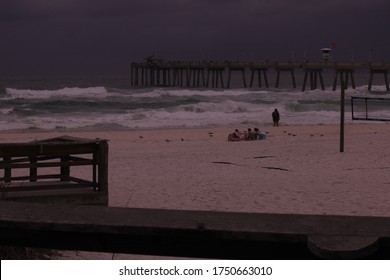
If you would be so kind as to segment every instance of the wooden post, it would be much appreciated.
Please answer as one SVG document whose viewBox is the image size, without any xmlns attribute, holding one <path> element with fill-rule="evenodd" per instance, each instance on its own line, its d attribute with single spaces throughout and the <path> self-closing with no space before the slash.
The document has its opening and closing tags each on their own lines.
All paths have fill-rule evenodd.
<svg viewBox="0 0 390 280">
<path fill-rule="evenodd" d="M 250 67 L 251 73 L 251 75 L 249 87 L 252 87 L 253 85 L 255 72 L 257 72 L 258 80 L 259 87 L 262 87 L 262 79 L 261 74 L 263 73 L 264 78 L 266 87 L 268 88 L 268 81 L 266 72 L 268 69 L 268 65 L 260 64 L 262 65 L 253 65 L 253 63 Z"/>
<path fill-rule="evenodd" d="M 345 84 L 344 80 L 343 73 L 340 73 L 341 85 L 341 94 L 340 107 L 341 105 L 340 112 L 340 153 L 344 152 L 344 130 L 345 104 Z"/>
<path fill-rule="evenodd" d="M 224 87 L 223 76 L 224 66 L 222 65 L 217 65 L 210 64 L 207 68 L 208 73 L 207 74 L 207 83 L 206 81 L 207 86 L 209 86 L 210 76 L 211 73 L 211 87 L 215 87 L 218 88 L 219 84 L 219 80 L 221 81 L 221 85 L 222 89 Z"/>
<path fill-rule="evenodd" d="M 227 88 L 231 88 L 230 87 L 231 74 L 232 70 L 231 67 L 229 67 L 229 70 L 227 84 Z"/>
<path fill-rule="evenodd" d="M 210 70 L 207 71 L 206 80 L 206 85 L 204 86 L 209 87 L 210 72 Z"/>
<path fill-rule="evenodd" d="M 325 90 L 324 83 L 322 75 L 322 68 L 316 68 L 312 67 L 314 68 L 306 68 L 305 71 L 304 79 L 303 84 L 302 91 L 305 91 L 307 80 L 308 76 L 310 76 L 310 86 L 311 90 L 317 89 L 318 83 L 318 78 L 320 81 L 322 91 L 323 90 Z"/>
<path fill-rule="evenodd" d="M 37 180 L 37 157 L 33 156 L 31 157 L 29 157 L 30 165 L 30 182 L 36 182 Z"/>
<path fill-rule="evenodd" d="M 280 69 L 277 69 L 277 75 L 275 87 L 278 88 L 279 87 L 280 75 Z"/>
<path fill-rule="evenodd" d="M 206 86 L 205 76 L 204 69 L 203 67 L 201 74 L 202 73 L 203 88 L 204 87 Z"/>
<path fill-rule="evenodd" d="M 296 84 L 295 73 L 294 74 L 295 69 L 294 65 L 290 63 L 286 64 L 277 64 L 276 66 L 277 76 L 275 86 L 277 89 L 279 86 L 280 78 L 280 74 L 283 70 L 283 72 L 290 71 L 293 87 L 296 88 Z"/>
<path fill-rule="evenodd" d="M 251 74 L 250 83 L 250 87 L 252 87 L 254 78 L 255 70 L 253 69 L 251 69 Z"/>
<path fill-rule="evenodd" d="M 245 88 L 247 87 L 246 82 L 245 72 L 246 66 L 245 64 L 240 64 L 242 63 L 237 64 L 233 64 L 229 63 L 228 68 L 229 66 L 229 70 L 227 84 L 227 88 L 231 87 L 230 86 L 231 76 L 232 71 L 241 71 L 243 84 Z"/>
<path fill-rule="evenodd" d="M 242 71 L 242 76 L 243 82 L 245 89 L 247 87 L 246 82 L 245 72 L 245 68 L 243 68 Z"/>
<path fill-rule="evenodd" d="M 98 160 L 98 180 L 99 190 L 97 191 L 108 192 L 108 144 L 106 141 L 102 141 L 99 143 L 97 156 Z"/>
<path fill-rule="evenodd" d="M 98 156 L 98 150 L 97 152 L 98 146 L 93 153 L 93 159 L 92 170 L 92 174 L 93 190 L 96 191 L 97 189 L 97 163 L 98 159 L 97 154 Z"/>
<path fill-rule="evenodd" d="M 200 65 L 189 66 L 189 77 L 188 86 L 191 86 L 191 78 L 192 80 L 192 87 L 200 87 L 201 85 L 201 80 L 202 78 L 203 88 L 205 85 L 205 79 L 204 70 L 204 66 Z"/>
<path fill-rule="evenodd" d="M 263 73 L 264 78 L 267 89 L 268 87 L 268 82 L 266 74 L 266 69 L 256 69 L 252 68 L 251 71 L 251 76 L 250 80 L 249 87 L 252 87 L 254 82 L 254 78 L 255 72 L 257 72 L 258 84 L 259 87 L 262 87 L 262 80 L 261 73 Z"/>
<path fill-rule="evenodd" d="M 148 84 L 148 68 L 146 64 L 141 64 L 140 66 L 141 72 L 142 78 L 141 76 L 142 84 L 144 86 Z"/>
<path fill-rule="evenodd" d="M 61 161 L 61 165 L 60 170 L 61 176 L 60 174 L 61 181 L 69 181 L 70 174 L 69 155 L 65 155 L 67 156 L 62 156 L 60 157 Z"/>
<path fill-rule="evenodd" d="M 293 68 L 291 68 L 290 71 L 293 84 L 293 87 L 296 88 L 296 84 L 295 73 L 295 69 Z"/>
<path fill-rule="evenodd" d="M 383 73 L 384 74 L 384 78 L 387 92 L 388 91 L 390 91 L 389 81 L 388 76 L 389 69 L 387 65 L 370 65 L 370 74 L 368 86 L 368 90 L 371 91 L 371 90 L 373 79 L 374 74 L 379 74 Z"/>
<path fill-rule="evenodd" d="M 183 78 L 182 80 L 183 73 L 183 69 L 178 66 L 173 69 L 173 86 L 183 86 Z"/>
<path fill-rule="evenodd" d="M 221 82 L 221 87 L 224 88 L 223 75 L 223 70 L 221 69 L 219 69 L 219 71 Z"/>
<path fill-rule="evenodd" d="M 384 71 L 384 77 L 387 91 L 390 91 L 389 81 L 388 76 L 388 72 L 390 71 L 386 71 L 385 73 Z"/>
<path fill-rule="evenodd" d="M 6 167 L 4 170 L 4 181 L 7 182 L 11 182 L 12 173 L 11 170 L 12 170 L 11 167 Z M 10 164 L 11 160 L 11 157 L 7 157 L 9 156 L 3 158 L 3 162 L 6 164 Z"/>
<path fill-rule="evenodd" d="M 368 86 L 368 90 L 371 91 L 372 84 L 373 78 L 373 73 L 374 75 L 373 70 L 370 70 L 370 74 Z"/>
<path fill-rule="evenodd" d="M 340 75 L 340 79 L 344 81 L 340 82 L 343 83 L 344 83 L 344 87 L 345 89 L 348 88 L 349 80 L 349 76 L 351 79 L 352 88 L 355 89 L 356 87 L 354 77 L 353 75 L 354 67 L 353 65 L 349 65 L 341 66 L 336 65 L 336 72 L 333 85 L 333 91 L 335 91 L 337 86 L 338 75 Z M 345 74 L 345 79 L 343 80 L 344 74 Z"/>
</svg>

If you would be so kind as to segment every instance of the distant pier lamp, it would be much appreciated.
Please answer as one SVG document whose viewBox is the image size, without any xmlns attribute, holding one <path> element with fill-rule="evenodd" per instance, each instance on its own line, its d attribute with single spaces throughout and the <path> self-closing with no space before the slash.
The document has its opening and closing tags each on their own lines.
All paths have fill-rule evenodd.
<svg viewBox="0 0 390 280">
<path fill-rule="evenodd" d="M 329 61 L 330 54 L 331 50 L 331 48 L 322 48 L 321 50 L 323 58 L 323 59 L 325 63 Z"/>
</svg>

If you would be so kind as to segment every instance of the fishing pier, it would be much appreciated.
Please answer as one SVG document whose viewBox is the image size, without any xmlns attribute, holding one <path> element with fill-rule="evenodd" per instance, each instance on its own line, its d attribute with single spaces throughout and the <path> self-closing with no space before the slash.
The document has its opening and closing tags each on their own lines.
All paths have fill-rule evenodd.
<svg viewBox="0 0 390 280">
<path fill-rule="evenodd" d="M 287 73 L 291 78 L 291 87 L 297 88 L 296 70 L 300 70 L 305 74 L 302 83 L 302 91 L 305 91 L 307 85 L 312 90 L 316 89 L 320 86 L 321 90 L 325 90 L 325 85 L 323 74 L 325 70 L 334 72 L 333 85 L 333 91 L 335 91 L 340 81 L 344 80 L 347 87 L 350 84 L 352 88 L 356 88 L 354 73 L 357 70 L 367 71 L 367 79 L 368 89 L 371 90 L 374 76 L 378 74 L 384 78 L 384 82 L 386 86 L 386 90 L 390 92 L 389 77 L 390 63 L 385 62 L 375 63 L 341 62 L 332 63 L 328 62 L 315 63 L 303 62 L 234 62 L 227 61 L 223 62 L 204 61 L 196 62 L 185 61 L 173 62 L 166 62 L 162 60 L 152 59 L 147 59 L 146 62 L 136 63 L 131 63 L 131 87 L 172 87 L 195 88 L 230 88 L 232 79 L 233 73 L 241 75 L 241 81 L 240 85 L 245 88 L 249 87 L 270 88 L 268 74 L 273 69 L 276 73 L 275 89 L 279 87 L 281 79 Z M 257 75 L 257 83 L 254 81 Z M 250 78 L 246 78 L 248 73 Z"/>
</svg>

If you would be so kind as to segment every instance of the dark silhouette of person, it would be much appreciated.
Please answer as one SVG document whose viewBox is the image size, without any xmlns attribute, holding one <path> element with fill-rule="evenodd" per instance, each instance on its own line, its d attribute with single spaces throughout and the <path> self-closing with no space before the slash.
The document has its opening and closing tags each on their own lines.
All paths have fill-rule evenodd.
<svg viewBox="0 0 390 280">
<path fill-rule="evenodd" d="M 274 127 L 278 127 L 279 126 L 280 116 L 280 115 L 277 109 L 275 107 L 275 109 L 272 114 L 272 116 Z"/>
</svg>

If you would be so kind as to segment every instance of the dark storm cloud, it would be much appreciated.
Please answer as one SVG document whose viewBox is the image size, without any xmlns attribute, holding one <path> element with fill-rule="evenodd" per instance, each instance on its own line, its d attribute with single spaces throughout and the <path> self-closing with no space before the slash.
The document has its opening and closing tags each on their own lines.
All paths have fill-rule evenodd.
<svg viewBox="0 0 390 280">
<path fill-rule="evenodd" d="M 217 16 L 220 15 L 229 15 L 233 14 L 238 18 L 257 13 L 272 15 L 291 15 L 298 12 L 322 13 L 331 11 L 335 12 L 340 11 L 353 11 L 357 9 L 361 9 L 368 10 L 382 6 L 388 8 L 388 0 L 367 0 L 363 1 L 345 0 L 311 1 L 313 0 L 275 0 L 271 1 L 267 0 L 163 0 L 144 0 L 140 1 L 118 0 L 45 0 L 2 0 L 0 14 L 0 20 L 17 20 L 40 19 L 54 18 L 101 17 L 127 17 L 145 15 L 158 17 L 165 13 L 170 14 L 182 14 L 192 17 L 192 16 L 208 14 L 210 12 Z"/>
<path fill-rule="evenodd" d="M 343 0 L 314 1 L 310 0 L 274 0 L 272 1 L 266 0 L 167 0 L 163 1 L 159 0 L 144 0 L 140 1 L 118 0 L 112 0 L 110 1 L 102 0 L 3 0 L 1 4 L 0 19 L 13 19 L 62 16 L 66 17 L 83 16 L 128 16 L 135 15 L 139 13 L 150 13 L 156 15 L 167 12 L 170 13 L 180 13 L 185 12 L 197 14 L 210 10 L 214 12 L 222 13 L 259 12 L 267 13 L 290 14 L 299 11 L 316 12 L 320 12 L 344 10 L 367 9 L 388 6 L 388 0 L 367 0 L 363 1 Z"/>
<path fill-rule="evenodd" d="M 1 73 L 24 70 L 37 71 L 78 71 L 82 72 L 97 71 L 127 71 L 129 62 L 136 60 L 142 60 L 146 55 L 155 54 L 168 59 L 249 59 L 247 58 L 281 60 L 290 59 L 293 52 L 296 59 L 302 59 L 304 53 L 314 57 L 318 55 L 319 48 L 336 43 L 338 57 L 349 57 L 352 50 L 364 59 L 369 48 L 374 50 L 374 59 L 390 59 L 388 55 L 390 43 L 388 28 L 390 21 L 387 15 L 390 5 L 388 0 L 330 0 L 326 1 L 296 0 L 147 0 L 138 1 L 124 0 L 2 0 L 0 6 L 0 30 L 4 44 L 0 44 Z"/>
</svg>

